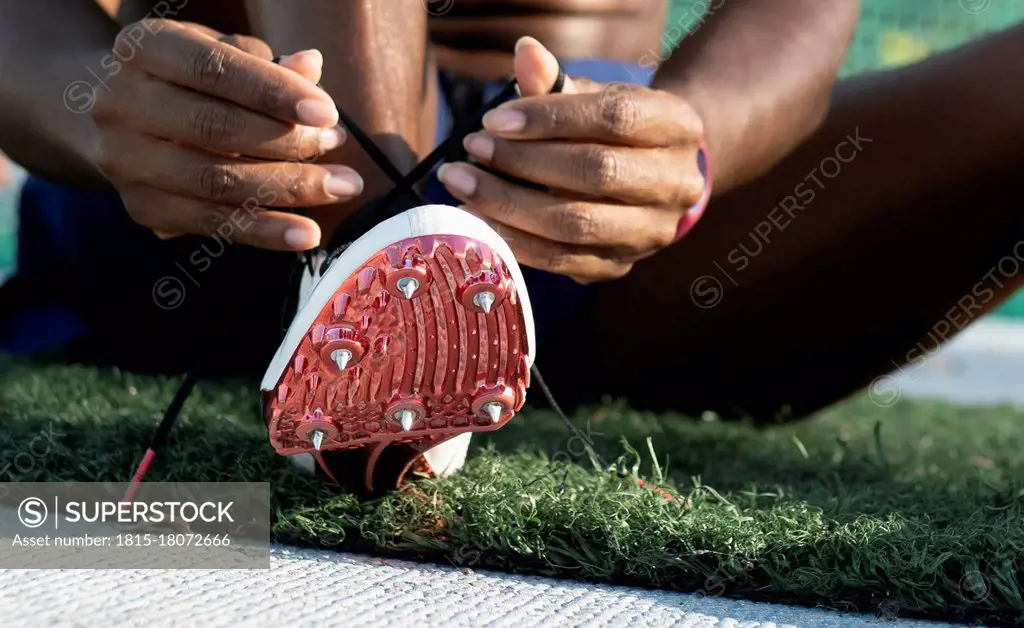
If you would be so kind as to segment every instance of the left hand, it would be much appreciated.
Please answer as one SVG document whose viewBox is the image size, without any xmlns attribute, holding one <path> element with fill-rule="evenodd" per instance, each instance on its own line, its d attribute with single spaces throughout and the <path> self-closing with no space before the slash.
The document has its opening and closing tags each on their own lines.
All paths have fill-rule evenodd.
<svg viewBox="0 0 1024 628">
<path fill-rule="evenodd" d="M 700 201 L 706 187 L 696 159 L 704 131 L 699 116 L 685 101 L 671 94 L 634 85 L 597 83 L 569 78 L 562 94 L 547 94 L 558 73 L 558 62 L 539 42 L 525 37 L 516 48 L 516 74 L 524 97 L 498 107 L 484 116 L 484 131 L 466 137 L 465 148 L 475 160 L 493 170 L 548 187 L 545 192 L 510 183 L 466 162 L 445 165 L 439 175 L 449 191 L 505 238 L 522 264 L 571 277 L 582 284 L 626 276 L 635 262 L 654 254 L 676 241 L 677 227 L 685 212 Z"/>
</svg>

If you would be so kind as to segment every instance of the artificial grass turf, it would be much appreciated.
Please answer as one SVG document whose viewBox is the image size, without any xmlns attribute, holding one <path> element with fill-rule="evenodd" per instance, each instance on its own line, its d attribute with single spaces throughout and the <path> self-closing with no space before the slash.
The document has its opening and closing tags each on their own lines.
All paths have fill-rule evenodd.
<svg viewBox="0 0 1024 628">
<path fill-rule="evenodd" d="M 502 431 L 474 440 L 475 450 L 462 473 L 451 478 L 423 481 L 383 498 L 365 502 L 297 472 L 267 444 L 253 384 L 202 382 L 189 401 L 168 448 L 151 472 L 150 480 L 271 481 L 276 505 L 274 535 L 279 542 L 390 554 L 468 566 L 892 614 L 994 622 L 1020 621 L 1024 610 L 1024 516 L 1024 411 L 1007 408 L 963 408 L 904 399 L 885 410 L 860 397 L 798 424 L 758 430 L 752 426 L 633 412 L 620 403 L 580 410 L 575 419 L 605 458 L 617 459 L 612 470 L 593 469 L 581 446 L 549 412 L 530 409 Z M 9 464 L 41 433 L 52 435 L 53 448 L 32 447 L 33 464 L 8 467 L 3 481 L 125 481 L 179 382 L 88 367 L 0 361 L 0 463 Z"/>
</svg>

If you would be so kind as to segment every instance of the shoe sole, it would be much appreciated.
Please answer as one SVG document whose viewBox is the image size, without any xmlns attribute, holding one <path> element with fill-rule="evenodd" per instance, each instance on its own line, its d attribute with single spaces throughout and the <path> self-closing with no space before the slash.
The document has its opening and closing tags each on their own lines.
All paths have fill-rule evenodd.
<svg viewBox="0 0 1024 628">
<path fill-rule="evenodd" d="M 462 433 L 500 429 L 524 404 L 532 357 L 532 314 L 521 273 L 506 243 L 489 226 L 463 211 L 445 206 L 426 206 L 409 211 L 383 223 L 352 245 L 331 267 L 299 311 L 261 386 L 271 444 L 282 455 L 313 454 L 322 465 L 321 452 L 371 447 L 373 461 L 388 444 L 411 444 L 422 452 Z M 485 313 L 474 297 L 487 290 L 496 296 L 489 313 Z M 350 351 L 351 359 L 342 371 L 333 357 L 338 350 Z M 408 277 L 419 283 L 409 299 L 399 286 Z M 405 409 L 416 416 L 409 430 L 402 427 L 399 415 Z M 496 423 L 485 409 L 492 401 L 502 405 Z M 318 429 L 322 436 L 319 453 L 312 442 Z"/>
</svg>

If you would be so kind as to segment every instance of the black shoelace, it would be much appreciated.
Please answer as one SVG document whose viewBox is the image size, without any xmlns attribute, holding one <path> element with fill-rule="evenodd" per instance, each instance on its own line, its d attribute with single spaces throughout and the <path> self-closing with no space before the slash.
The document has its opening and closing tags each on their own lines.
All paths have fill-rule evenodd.
<svg viewBox="0 0 1024 628">
<path fill-rule="evenodd" d="M 341 255 L 349 244 L 378 224 L 406 210 L 401 202 L 402 198 L 420 205 L 428 204 L 414 187 L 450 154 L 460 149 L 466 136 L 481 129 L 484 115 L 493 108 L 517 95 L 517 81 L 513 79 L 475 115 L 468 119 L 456 122 L 450 136 L 407 174 L 403 176 L 367 133 L 345 113 L 339 109 L 339 116 L 352 136 L 396 186 L 382 198 L 364 205 L 352 214 L 334 231 L 326 249 L 327 257 L 319 269 L 314 267 L 314 255 L 308 252 L 301 255 L 297 270 L 322 275 L 333 261 Z M 185 377 L 150 441 L 149 446 L 136 469 L 123 501 L 132 501 L 140 483 L 165 443 L 188 397 L 198 381 L 197 369 L 193 369 Z M 532 365 L 531 372 L 534 380 L 541 389 L 552 408 L 573 435 L 581 440 L 593 465 L 602 468 L 607 466 L 594 449 L 589 438 L 574 425 L 558 404 L 536 365 Z M 567 79 L 562 67 L 550 93 L 560 93 Z M 287 317 L 287 308 L 281 318 Z"/>
</svg>

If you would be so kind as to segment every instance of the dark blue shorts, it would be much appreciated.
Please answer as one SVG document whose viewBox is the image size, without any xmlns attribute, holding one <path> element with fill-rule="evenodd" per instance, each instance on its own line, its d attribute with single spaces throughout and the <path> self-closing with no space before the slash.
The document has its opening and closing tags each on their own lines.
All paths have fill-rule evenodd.
<svg viewBox="0 0 1024 628">
<path fill-rule="evenodd" d="M 128 218 L 116 190 L 91 190 L 61 186 L 30 176 L 21 195 L 17 274 L 31 280 L 32 296 L 15 304 L 4 329 L 0 329 L 0 349 L 23 354 L 59 348 L 70 343 L 84 343 L 113 361 L 162 370 L 188 369 L 195 355 L 213 340 L 230 349 L 228 361 L 251 360 L 257 373 L 276 348 L 281 320 L 280 306 L 296 256 L 292 254 L 263 251 L 188 236 L 163 242 Z M 592 290 L 564 277 L 524 267 L 535 316 L 539 344 L 586 306 Z M 594 60 L 564 63 L 567 73 L 597 81 L 649 84 L 652 72 L 634 65 Z M 425 189 L 429 202 L 458 205 L 433 175 Z M 438 142 L 446 138 L 452 126 L 452 114 L 442 96 L 438 111 Z M 486 100 L 495 97 L 504 84 L 489 85 Z M 209 263 L 194 265 L 197 254 Z"/>
</svg>

